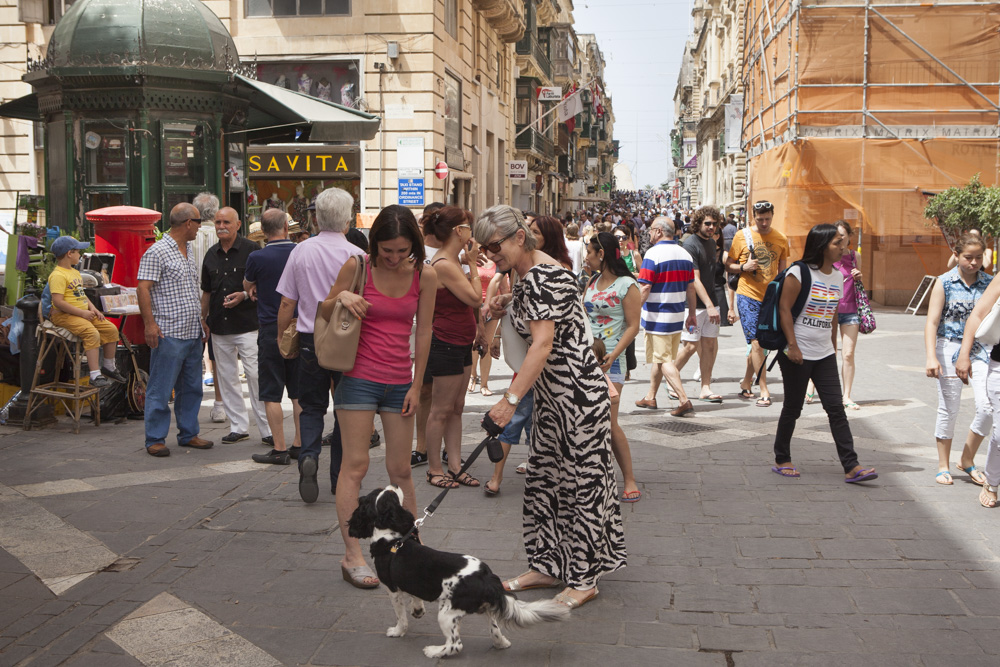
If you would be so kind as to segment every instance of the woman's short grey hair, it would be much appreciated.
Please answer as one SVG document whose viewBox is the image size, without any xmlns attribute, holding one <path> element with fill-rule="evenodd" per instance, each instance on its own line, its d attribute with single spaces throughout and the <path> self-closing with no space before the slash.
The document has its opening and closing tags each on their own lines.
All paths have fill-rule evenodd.
<svg viewBox="0 0 1000 667">
<path fill-rule="evenodd" d="M 537 240 L 526 223 L 521 211 L 508 205 L 498 205 L 484 210 L 475 223 L 473 232 L 478 243 L 485 244 L 489 242 L 495 234 L 499 233 L 501 238 L 513 234 L 519 229 L 524 230 L 525 234 L 524 250 L 531 252 L 537 248 Z"/>
<path fill-rule="evenodd" d="M 344 232 L 348 229 L 351 218 L 354 201 L 352 195 L 341 189 L 334 187 L 325 190 L 317 196 L 315 201 L 317 225 L 320 231 Z"/>
<path fill-rule="evenodd" d="M 198 210 L 203 221 L 210 223 L 214 221 L 215 217 L 219 210 L 220 206 L 220 202 L 217 196 L 209 192 L 202 192 L 195 196 L 192 203 Z"/>
</svg>

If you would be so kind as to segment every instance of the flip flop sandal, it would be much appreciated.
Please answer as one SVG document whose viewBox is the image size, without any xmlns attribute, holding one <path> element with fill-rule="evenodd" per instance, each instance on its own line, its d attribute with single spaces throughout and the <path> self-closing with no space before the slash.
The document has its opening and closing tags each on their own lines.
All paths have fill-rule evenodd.
<svg viewBox="0 0 1000 667">
<path fill-rule="evenodd" d="M 805 403 L 807 404 L 811 404 L 813 403 L 815 399 L 817 394 L 815 393 L 807 393 Z"/>
<path fill-rule="evenodd" d="M 552 582 L 543 584 L 535 584 L 524 586 L 520 585 L 520 579 L 533 573 L 530 571 L 522 574 L 515 578 L 503 582 L 503 585 L 506 590 L 513 592 L 527 590 L 549 588 L 557 588 L 561 586 L 561 582 L 554 580 Z"/>
<path fill-rule="evenodd" d="M 860 410 L 860 406 L 852 401 L 849 401 L 844 403 L 844 407 L 848 409 L 855 410 Z"/>
<path fill-rule="evenodd" d="M 794 466 L 774 466 L 770 469 L 775 473 L 781 476 L 791 478 L 799 478 L 800 474 Z"/>
<path fill-rule="evenodd" d="M 671 390 L 667 392 L 669 397 L 670 398 L 674 400 L 679 400 L 679 395 L 678 397 L 677 393 L 672 390 Z"/>
<path fill-rule="evenodd" d="M 756 401 L 755 405 L 762 408 L 771 407 L 772 401 L 770 397 L 763 398 L 763 397 Z"/>
<path fill-rule="evenodd" d="M 553 599 L 554 601 L 565 605 L 571 610 L 579 607 L 594 599 L 598 594 L 598 590 L 595 588 L 592 593 L 582 600 L 579 600 L 571 596 L 569 593 L 563 592 L 557 595 Z"/>
<path fill-rule="evenodd" d="M 981 486 L 987 482 L 984 474 L 974 466 L 970 466 L 967 468 L 961 468 L 959 465 L 959 469 L 968 474 L 972 482 Z"/>
<path fill-rule="evenodd" d="M 458 488 L 459 485 L 443 474 L 432 474 L 429 470 L 426 475 L 427 477 L 427 482 L 433 486 L 445 489 L 453 489 Z"/>
<path fill-rule="evenodd" d="M 984 484 L 979 496 L 979 501 L 982 506 L 986 508 L 993 508 L 997 506 L 998 501 L 996 497 L 989 497 L 990 492 L 996 496 L 998 491 L 998 487 L 987 484 Z"/>
<path fill-rule="evenodd" d="M 935 480 L 938 484 L 945 485 L 953 485 L 953 480 L 951 475 L 948 470 L 938 472 L 935 476 Z"/>
<path fill-rule="evenodd" d="M 745 399 L 751 400 L 755 398 L 755 394 L 751 390 L 747 389 L 742 389 L 742 387 L 738 395 L 740 398 Z"/>
<path fill-rule="evenodd" d="M 526 474 L 527 470 L 527 462 L 524 462 L 520 464 L 515 468 L 515 472 L 519 474 Z"/>
<path fill-rule="evenodd" d="M 349 568 L 343 565 L 341 567 L 343 579 L 355 587 L 361 589 L 374 589 L 379 587 L 380 583 L 377 577 L 367 564 L 365 565 Z M 365 583 L 364 579 L 376 579 L 375 583 Z"/>
<path fill-rule="evenodd" d="M 489 397 L 494 395 L 494 391 L 493 393 L 488 387 L 483 387 L 480 389 L 480 393 L 485 397 Z"/>
<path fill-rule="evenodd" d="M 641 491 L 636 490 L 632 492 L 623 493 L 621 497 L 620 496 L 620 501 L 626 503 L 633 503 L 638 502 L 641 498 Z"/>
<path fill-rule="evenodd" d="M 852 475 L 852 476 L 845 479 L 845 483 L 855 483 L 877 479 L 878 475 L 873 468 L 869 469 L 861 468 Z"/>
<path fill-rule="evenodd" d="M 500 493 L 500 489 L 498 488 L 494 490 L 490 486 L 488 481 L 487 483 L 483 485 L 484 491 L 484 495 L 488 497 L 497 497 Z"/>
<path fill-rule="evenodd" d="M 468 387 L 467 393 L 476 393 L 476 386 L 480 384 L 478 378 L 471 377 Z"/>
<path fill-rule="evenodd" d="M 720 395 L 709 395 L 711 396 L 701 397 L 698 399 L 703 402 L 714 403 L 722 403 L 724 398 Z"/>
<path fill-rule="evenodd" d="M 481 485 L 480 481 L 466 472 L 459 475 L 449 471 L 449 475 L 452 480 L 463 486 L 472 487 L 480 487 Z"/>
</svg>

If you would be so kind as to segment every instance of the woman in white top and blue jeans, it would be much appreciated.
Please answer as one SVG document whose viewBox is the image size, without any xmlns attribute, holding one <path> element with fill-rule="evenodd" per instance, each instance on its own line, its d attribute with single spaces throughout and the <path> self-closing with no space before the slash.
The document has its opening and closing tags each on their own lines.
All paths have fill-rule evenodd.
<svg viewBox="0 0 1000 667">
<path fill-rule="evenodd" d="M 796 422 L 801 413 L 808 383 L 812 379 L 829 419 L 831 430 L 848 484 L 878 478 L 874 468 L 863 468 L 858 462 L 843 402 L 836 355 L 838 306 L 843 290 L 843 275 L 832 265 L 842 257 L 846 237 L 833 224 L 821 224 L 812 228 L 807 237 L 802 260 L 810 272 L 810 292 L 800 313 L 793 316 L 792 308 L 802 289 L 802 264 L 796 263 L 787 271 L 779 303 L 780 324 L 789 345 L 776 357 L 783 377 L 785 396 L 774 443 L 775 465 L 771 471 L 783 476 L 797 478 L 800 474 L 792 463 L 790 444 Z"/>
</svg>

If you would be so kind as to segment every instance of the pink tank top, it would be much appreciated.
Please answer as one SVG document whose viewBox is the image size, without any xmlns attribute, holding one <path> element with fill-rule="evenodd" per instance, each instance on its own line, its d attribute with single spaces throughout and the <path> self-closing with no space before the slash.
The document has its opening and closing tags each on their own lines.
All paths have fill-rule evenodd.
<svg viewBox="0 0 1000 667">
<path fill-rule="evenodd" d="M 355 367 L 344 375 L 383 384 L 406 384 L 412 382 L 412 361 L 410 355 L 409 339 L 419 300 L 419 284 L 420 272 L 415 270 L 409 291 L 400 298 L 387 297 L 378 291 L 374 284 L 370 267 L 367 272 L 364 297 L 371 305 L 362 324 Z"/>
</svg>

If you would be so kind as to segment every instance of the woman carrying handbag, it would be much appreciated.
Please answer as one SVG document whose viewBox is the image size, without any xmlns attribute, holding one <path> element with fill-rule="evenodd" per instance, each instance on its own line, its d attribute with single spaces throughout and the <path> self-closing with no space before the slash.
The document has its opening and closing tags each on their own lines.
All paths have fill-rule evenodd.
<svg viewBox="0 0 1000 667">
<path fill-rule="evenodd" d="M 417 516 L 417 506 L 409 459 L 414 430 L 414 420 L 431 343 L 431 329 L 437 286 L 436 271 L 425 264 L 423 239 L 412 212 L 407 208 L 393 204 L 382 210 L 375 220 L 369 234 L 370 248 L 366 261 L 363 297 L 351 291 L 359 258 L 348 259 L 320 310 L 323 318 L 330 318 L 338 302 L 362 322 L 354 365 L 337 384 L 334 399 L 343 442 L 343 460 L 337 485 L 336 504 L 345 550 L 344 563 L 360 563 L 353 567 L 343 566 L 343 577 L 351 584 L 365 589 L 371 586 L 357 582 L 376 578 L 364 559 L 358 540 L 348 536 L 348 521 L 358 505 L 359 491 L 369 465 L 369 446 L 376 411 L 380 415 L 385 437 L 385 464 L 390 482 L 403 490 L 405 507 Z M 416 319 L 416 353 L 411 361 L 409 341 L 414 315 Z"/>
</svg>

